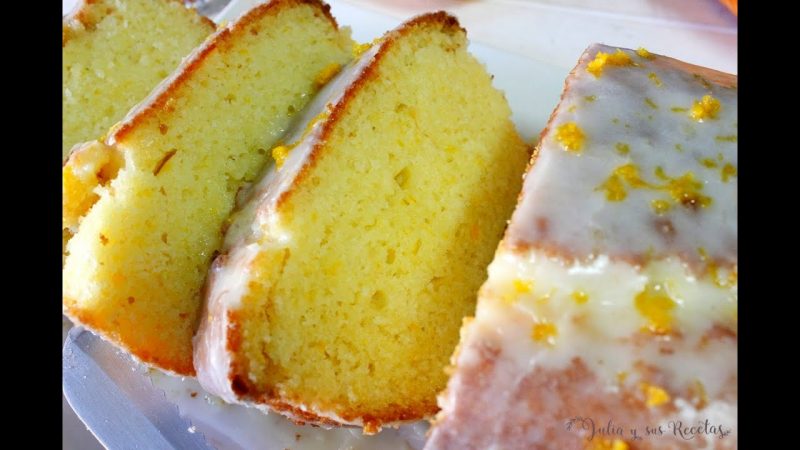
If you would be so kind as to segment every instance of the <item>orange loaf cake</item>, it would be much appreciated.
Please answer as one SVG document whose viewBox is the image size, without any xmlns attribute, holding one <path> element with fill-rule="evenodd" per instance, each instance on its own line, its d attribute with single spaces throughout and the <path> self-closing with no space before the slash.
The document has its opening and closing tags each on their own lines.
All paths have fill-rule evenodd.
<svg viewBox="0 0 800 450">
<path fill-rule="evenodd" d="M 736 448 L 737 394 L 737 77 L 639 50 L 593 45 L 585 52 L 567 80 L 562 98 L 541 137 L 533 164 L 526 175 L 520 200 L 482 286 L 474 319 L 465 321 L 447 389 L 439 397 L 440 410 L 425 449 L 643 449 Z"/>
<path fill-rule="evenodd" d="M 268 152 L 329 75 L 352 59 L 353 44 L 347 32 L 339 30 L 326 5 L 316 0 L 276 0 L 257 6 L 217 32 L 193 52 L 173 74 L 111 130 L 102 142 L 89 143 L 73 151 L 63 169 L 63 215 L 66 246 L 63 273 L 63 308 L 68 316 L 126 349 L 143 361 L 178 374 L 193 375 L 191 339 L 198 323 L 203 284 L 211 262 L 222 241 L 224 222 L 233 209 L 238 190 L 255 179 L 270 158 Z"/>
<path fill-rule="evenodd" d="M 214 23 L 174 0 L 82 0 L 73 12 L 63 19 L 62 36 L 62 157 L 65 161 L 73 145 L 98 138 L 125 115 L 131 107 L 141 100 L 163 79 L 178 66 L 182 59 L 214 31 Z"/>
<path fill-rule="evenodd" d="M 303 423 L 356 425 L 371 434 L 384 425 L 428 417 L 437 411 L 436 394 L 447 383 L 444 369 L 456 343 L 462 317 L 474 311 L 475 296 L 514 205 L 530 153 L 510 119 L 510 109 L 483 66 L 468 53 L 466 35 L 455 19 L 442 12 L 414 18 L 369 47 L 322 91 L 284 144 L 271 150 L 277 162 L 247 195 L 228 232 L 222 254 L 215 260 L 208 281 L 206 306 L 195 341 L 195 364 L 199 381 L 207 390 L 231 402 L 243 402 L 268 407 Z"/>
</svg>

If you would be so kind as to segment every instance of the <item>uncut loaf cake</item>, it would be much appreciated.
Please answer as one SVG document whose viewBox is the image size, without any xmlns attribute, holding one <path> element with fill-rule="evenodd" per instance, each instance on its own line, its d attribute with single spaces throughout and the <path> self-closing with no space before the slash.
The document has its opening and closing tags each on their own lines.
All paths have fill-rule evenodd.
<svg viewBox="0 0 800 450">
<path fill-rule="evenodd" d="M 562 99 L 543 134 L 508 229 L 489 268 L 489 278 L 480 291 L 475 319 L 465 321 L 447 390 L 439 397 L 441 407 L 425 449 L 642 449 L 735 448 L 737 420 L 737 77 L 646 52 L 595 45 L 588 48 L 567 80 Z"/>
<path fill-rule="evenodd" d="M 383 425 L 422 418 L 436 412 L 436 394 L 447 382 L 443 369 L 457 341 L 462 316 L 473 313 L 476 293 L 512 210 L 531 151 L 517 135 L 505 97 L 495 89 L 483 66 L 467 52 L 466 34 L 453 17 L 441 12 L 415 17 L 370 46 L 319 94 L 290 138 L 271 151 L 277 162 L 251 191 L 233 219 L 222 253 L 215 261 L 208 279 L 206 306 L 194 344 L 197 375 L 204 388 L 230 402 L 244 402 L 270 408 L 298 421 L 327 425 L 346 424 L 361 426 L 366 433 L 374 433 Z"/>
<path fill-rule="evenodd" d="M 143 361 L 174 373 L 193 375 L 191 339 L 198 322 L 202 287 L 212 259 L 222 241 L 222 228 L 240 188 L 254 179 L 270 158 L 268 153 L 295 115 L 338 68 L 352 59 L 353 43 L 346 32 L 339 30 L 326 5 L 316 0 L 276 0 L 257 6 L 214 34 L 144 101 L 110 131 L 105 141 L 89 143 L 74 151 L 63 169 L 63 207 L 66 253 L 63 271 L 63 304 L 66 315 L 124 348 Z"/>
<path fill-rule="evenodd" d="M 178 0 L 82 0 L 75 10 L 62 20 L 62 159 L 66 160 L 70 150 L 74 145 L 99 138 L 132 107 L 141 100 L 163 79 L 178 66 L 181 60 L 214 31 L 214 24 L 194 11 L 186 8 Z"/>
</svg>

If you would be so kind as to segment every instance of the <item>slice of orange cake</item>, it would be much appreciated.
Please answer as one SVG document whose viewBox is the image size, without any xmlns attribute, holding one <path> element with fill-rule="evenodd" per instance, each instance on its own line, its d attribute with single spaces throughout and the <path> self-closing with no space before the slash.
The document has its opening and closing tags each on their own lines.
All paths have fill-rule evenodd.
<svg viewBox="0 0 800 450">
<path fill-rule="evenodd" d="M 208 279 L 207 304 L 195 342 L 195 367 L 204 388 L 228 401 L 243 401 L 267 406 L 304 423 L 359 425 L 370 434 L 382 425 L 421 418 L 436 413 L 436 394 L 447 382 L 443 369 L 457 341 L 461 317 L 474 311 L 475 296 L 513 207 L 531 151 L 516 133 L 504 95 L 495 89 L 483 65 L 468 53 L 466 34 L 454 18 L 442 12 L 413 18 L 372 45 L 322 91 L 286 143 L 271 150 L 277 163 L 252 190 L 233 220 L 221 255 L 216 259 Z"/>
<path fill-rule="evenodd" d="M 489 278 L 480 290 L 475 320 L 466 320 L 447 390 L 440 395 L 441 412 L 436 419 L 425 449 L 643 449 L 736 448 L 737 413 L 737 77 L 638 50 L 592 45 L 567 79 L 562 98 L 542 136 L 510 225 L 489 268 Z"/>
<path fill-rule="evenodd" d="M 203 284 L 211 261 L 222 242 L 224 221 L 232 210 L 238 190 L 255 178 L 270 158 L 268 153 L 295 115 L 318 90 L 322 81 L 351 59 L 353 45 L 348 33 L 338 29 L 327 5 L 315 0 L 277 0 L 257 6 L 217 32 L 193 52 L 172 75 L 110 131 L 105 141 L 86 144 L 73 152 L 63 169 L 63 207 L 66 253 L 63 271 L 63 304 L 66 315 L 126 349 L 145 362 L 181 374 L 193 374 L 191 339 L 197 325 Z"/>
<path fill-rule="evenodd" d="M 132 107 L 141 100 L 163 79 L 178 66 L 182 59 L 214 31 L 214 23 L 174 0 L 82 0 L 75 10 L 63 19 L 62 36 L 62 159 L 66 159 L 71 148 L 76 144 L 99 138 Z"/>
</svg>

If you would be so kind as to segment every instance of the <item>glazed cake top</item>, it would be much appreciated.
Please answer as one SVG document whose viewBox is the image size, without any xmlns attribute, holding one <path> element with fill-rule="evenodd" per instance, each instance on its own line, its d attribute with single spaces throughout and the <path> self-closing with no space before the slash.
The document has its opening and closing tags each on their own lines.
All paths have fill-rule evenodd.
<svg viewBox="0 0 800 450">
<path fill-rule="evenodd" d="M 562 99 L 540 141 L 537 158 L 525 181 L 522 195 L 509 227 L 504 245 L 516 249 L 536 248 L 563 258 L 585 260 L 601 254 L 638 263 L 654 258 L 675 256 L 694 267 L 710 259 L 716 264 L 731 266 L 737 262 L 737 77 L 650 53 L 643 49 L 631 50 L 596 44 L 588 48 L 568 79 Z"/>
</svg>

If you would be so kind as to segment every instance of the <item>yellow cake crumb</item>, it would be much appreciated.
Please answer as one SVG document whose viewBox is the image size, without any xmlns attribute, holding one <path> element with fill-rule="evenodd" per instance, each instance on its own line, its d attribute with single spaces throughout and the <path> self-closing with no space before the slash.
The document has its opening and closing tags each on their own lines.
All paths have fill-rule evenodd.
<svg viewBox="0 0 800 450">
<path fill-rule="evenodd" d="M 153 1 L 129 0 L 97 0 L 90 2 L 81 2 L 78 21 L 68 15 L 63 24 L 62 61 L 62 159 L 66 159 L 71 148 L 76 144 L 99 138 L 132 107 L 143 98 L 167 75 L 178 66 L 182 58 L 214 31 L 213 24 L 179 2 L 165 0 Z"/>
<path fill-rule="evenodd" d="M 721 107 L 720 101 L 709 95 L 705 95 L 698 101 L 694 102 L 690 110 L 690 114 L 693 119 L 699 122 L 702 122 L 707 119 L 716 119 Z"/>
<path fill-rule="evenodd" d="M 619 49 L 615 53 L 611 54 L 603 52 L 598 52 L 594 60 L 587 65 L 587 71 L 597 77 L 601 76 L 606 66 L 615 66 L 619 67 L 630 66 L 634 64 L 632 60 L 628 54 Z"/>
<path fill-rule="evenodd" d="M 109 180 L 113 179 L 124 163 L 123 157 L 117 150 L 98 141 L 94 141 L 83 145 L 75 150 L 69 163 L 62 168 L 62 227 L 72 232 L 76 231 L 80 220 L 97 200 L 99 197 L 97 189 L 107 184 Z"/>
<path fill-rule="evenodd" d="M 583 147 L 585 139 L 585 135 L 579 126 L 573 122 L 569 122 L 561 125 L 557 128 L 555 138 L 562 146 L 566 150 L 574 152 L 579 152 Z"/>
</svg>

